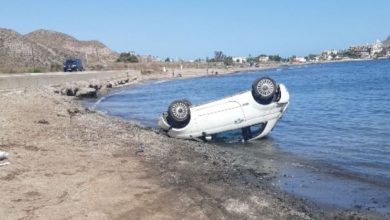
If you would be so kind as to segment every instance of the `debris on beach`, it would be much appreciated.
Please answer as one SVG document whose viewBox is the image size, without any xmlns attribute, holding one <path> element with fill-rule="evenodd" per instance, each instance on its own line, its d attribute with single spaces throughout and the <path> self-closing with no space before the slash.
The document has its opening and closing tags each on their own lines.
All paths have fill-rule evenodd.
<svg viewBox="0 0 390 220">
<path fill-rule="evenodd" d="M 144 153 L 144 144 L 140 144 L 139 147 L 139 149 L 134 153 L 137 155 L 143 153 Z"/>
<path fill-rule="evenodd" d="M 0 151 L 0 161 L 8 158 L 9 154 L 9 153 L 2 151 Z"/>
<path fill-rule="evenodd" d="M 48 121 L 44 119 L 39 119 L 41 120 L 37 121 L 37 123 L 42 124 L 49 124 L 49 122 Z"/>
<path fill-rule="evenodd" d="M 7 161 L 7 162 L 0 163 L 0 167 L 3 166 L 9 165 L 11 163 Z"/>
</svg>

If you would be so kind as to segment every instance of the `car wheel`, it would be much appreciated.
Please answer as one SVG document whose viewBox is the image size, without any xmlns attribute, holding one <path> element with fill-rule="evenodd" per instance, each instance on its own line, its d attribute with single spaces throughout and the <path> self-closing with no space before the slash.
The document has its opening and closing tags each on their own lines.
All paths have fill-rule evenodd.
<svg viewBox="0 0 390 220">
<path fill-rule="evenodd" d="M 168 108 L 168 122 L 172 127 L 177 128 L 182 128 L 186 126 L 189 122 L 190 118 L 190 105 L 189 101 L 185 100 L 178 100 L 171 103 Z"/>
<path fill-rule="evenodd" d="M 187 106 L 191 107 L 192 105 L 192 104 L 189 100 L 185 99 L 180 100 L 183 101 L 185 103 L 186 103 Z"/>
<path fill-rule="evenodd" d="M 277 89 L 277 85 L 275 81 L 272 79 L 268 77 L 262 77 L 256 80 L 255 80 L 253 84 L 252 85 L 252 93 L 255 100 L 261 104 L 268 104 L 272 102 L 274 98 Z"/>
</svg>

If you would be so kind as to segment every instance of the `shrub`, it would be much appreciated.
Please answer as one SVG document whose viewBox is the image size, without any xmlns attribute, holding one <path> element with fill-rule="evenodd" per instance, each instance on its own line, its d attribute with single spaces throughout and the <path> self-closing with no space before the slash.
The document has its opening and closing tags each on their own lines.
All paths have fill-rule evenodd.
<svg viewBox="0 0 390 220">
<path fill-rule="evenodd" d="M 41 73 L 45 72 L 42 68 L 36 67 L 34 68 L 30 71 L 28 72 L 37 73 Z"/>
<path fill-rule="evenodd" d="M 118 59 L 117 58 L 117 62 L 124 62 L 137 63 L 139 62 L 138 57 L 130 53 L 121 53 Z"/>
<path fill-rule="evenodd" d="M 50 67 L 50 71 L 55 72 L 61 71 L 62 69 L 62 65 L 61 65 L 57 63 L 51 63 Z"/>
</svg>

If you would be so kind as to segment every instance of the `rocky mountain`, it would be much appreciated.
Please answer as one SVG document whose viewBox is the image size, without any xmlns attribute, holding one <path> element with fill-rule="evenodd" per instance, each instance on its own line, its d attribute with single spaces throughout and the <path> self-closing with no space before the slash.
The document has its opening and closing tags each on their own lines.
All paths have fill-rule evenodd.
<svg viewBox="0 0 390 220">
<path fill-rule="evenodd" d="M 383 40 L 383 44 L 389 46 L 390 46 L 390 35 L 384 42 Z"/>
<path fill-rule="evenodd" d="M 68 35 L 58 32 L 46 30 L 38 30 L 25 35 L 22 35 L 12 30 L 0 28 L 0 72 L 17 72 L 46 71 L 61 69 L 62 64 L 66 58 L 79 58 L 83 60 L 85 66 L 91 68 L 108 65 L 116 60 L 118 54 L 110 49 L 100 42 L 96 41 L 81 41 Z"/>
</svg>

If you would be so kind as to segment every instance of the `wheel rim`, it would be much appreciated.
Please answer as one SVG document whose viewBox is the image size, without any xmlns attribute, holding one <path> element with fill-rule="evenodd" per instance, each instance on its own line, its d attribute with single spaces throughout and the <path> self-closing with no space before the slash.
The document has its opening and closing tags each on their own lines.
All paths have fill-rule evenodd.
<svg viewBox="0 0 390 220">
<path fill-rule="evenodd" d="M 261 79 L 257 85 L 257 88 L 256 88 L 258 92 L 261 96 L 267 97 L 271 95 L 274 91 L 274 83 L 269 79 Z"/>
<path fill-rule="evenodd" d="M 183 103 L 177 103 L 173 105 L 172 109 L 172 113 L 176 118 L 181 120 L 186 119 L 187 115 L 188 115 L 188 111 L 187 106 Z"/>
</svg>

